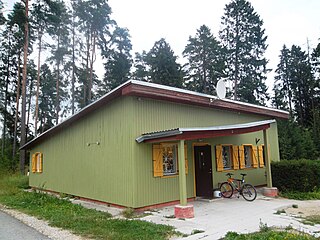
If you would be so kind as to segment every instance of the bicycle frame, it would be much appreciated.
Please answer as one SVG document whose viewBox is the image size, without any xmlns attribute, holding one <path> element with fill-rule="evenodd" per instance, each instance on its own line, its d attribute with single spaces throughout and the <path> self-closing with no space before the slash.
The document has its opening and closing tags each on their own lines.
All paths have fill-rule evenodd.
<svg viewBox="0 0 320 240">
<path fill-rule="evenodd" d="M 234 190 L 238 191 L 240 193 L 242 192 L 243 186 L 245 182 L 244 179 L 238 179 L 232 178 L 228 178 L 227 180 L 234 188 Z"/>
</svg>

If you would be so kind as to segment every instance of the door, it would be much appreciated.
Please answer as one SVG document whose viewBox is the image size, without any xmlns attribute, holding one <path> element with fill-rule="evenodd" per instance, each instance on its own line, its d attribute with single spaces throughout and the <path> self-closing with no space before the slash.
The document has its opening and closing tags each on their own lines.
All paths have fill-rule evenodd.
<svg viewBox="0 0 320 240">
<path fill-rule="evenodd" d="M 195 171 L 196 191 L 196 196 L 200 197 L 211 198 L 213 197 L 213 190 L 212 169 L 211 148 L 210 144 L 205 146 L 194 146 Z"/>
</svg>

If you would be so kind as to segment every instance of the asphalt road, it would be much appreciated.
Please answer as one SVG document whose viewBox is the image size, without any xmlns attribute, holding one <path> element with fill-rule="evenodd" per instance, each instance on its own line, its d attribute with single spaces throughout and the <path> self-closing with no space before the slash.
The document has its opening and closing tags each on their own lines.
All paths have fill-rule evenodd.
<svg viewBox="0 0 320 240">
<path fill-rule="evenodd" d="M 7 214 L 0 211 L 0 239 L 3 240 L 50 240 L 49 238 L 36 231 L 36 230 L 24 224 L 18 220 Z"/>
</svg>

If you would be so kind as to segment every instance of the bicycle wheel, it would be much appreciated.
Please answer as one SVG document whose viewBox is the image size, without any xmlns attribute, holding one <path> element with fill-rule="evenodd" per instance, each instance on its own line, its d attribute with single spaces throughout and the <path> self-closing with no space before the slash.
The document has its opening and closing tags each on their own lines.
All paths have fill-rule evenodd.
<svg viewBox="0 0 320 240">
<path fill-rule="evenodd" d="M 245 200 L 250 201 L 254 201 L 256 199 L 257 193 L 255 188 L 250 184 L 244 184 L 242 190 L 242 195 Z"/>
<path fill-rule="evenodd" d="M 225 198 L 230 198 L 233 194 L 233 188 L 231 184 L 227 182 L 225 182 L 221 184 L 220 189 L 221 195 Z"/>
</svg>

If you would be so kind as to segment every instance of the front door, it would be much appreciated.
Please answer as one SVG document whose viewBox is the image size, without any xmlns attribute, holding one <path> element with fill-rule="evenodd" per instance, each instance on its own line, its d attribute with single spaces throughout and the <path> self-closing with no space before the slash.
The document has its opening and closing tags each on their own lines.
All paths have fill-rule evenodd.
<svg viewBox="0 0 320 240">
<path fill-rule="evenodd" d="M 205 146 L 195 146 L 194 149 L 195 168 L 196 190 L 196 196 L 200 197 L 211 198 L 213 197 L 213 190 L 212 169 L 211 148 L 210 144 Z"/>
</svg>

